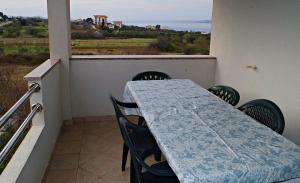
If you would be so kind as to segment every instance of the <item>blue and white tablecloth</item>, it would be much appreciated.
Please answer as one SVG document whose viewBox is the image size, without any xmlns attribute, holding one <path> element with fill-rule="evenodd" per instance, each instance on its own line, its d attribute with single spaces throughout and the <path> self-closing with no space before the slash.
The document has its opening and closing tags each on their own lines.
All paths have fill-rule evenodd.
<svg viewBox="0 0 300 183">
<path fill-rule="evenodd" d="M 189 80 L 165 80 L 161 81 L 129 81 L 126 86 L 124 93 L 124 100 L 137 103 L 139 107 L 140 113 L 145 119 L 147 124 L 168 162 L 171 167 L 179 179 L 181 183 L 197 183 L 201 182 L 222 183 L 250 182 L 261 183 L 284 181 L 300 177 L 300 148 L 296 145 L 285 138 L 247 116 L 223 101 L 195 83 Z"/>
</svg>

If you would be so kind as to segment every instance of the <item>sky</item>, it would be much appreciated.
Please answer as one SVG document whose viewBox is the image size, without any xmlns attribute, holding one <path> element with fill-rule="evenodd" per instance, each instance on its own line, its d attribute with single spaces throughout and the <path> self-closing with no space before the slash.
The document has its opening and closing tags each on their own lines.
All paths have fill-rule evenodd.
<svg viewBox="0 0 300 183">
<path fill-rule="evenodd" d="M 105 14 L 111 19 L 115 20 L 132 21 L 138 21 L 149 20 L 153 21 L 184 20 L 211 20 L 212 0 L 71 0 L 71 19 L 74 19 L 91 17 L 96 14 Z M 47 17 L 47 8 L 46 6 L 47 0 L 27 0 L 23 1 L 17 0 L 0 0 L 0 11 L 10 16 L 38 16 Z"/>
</svg>

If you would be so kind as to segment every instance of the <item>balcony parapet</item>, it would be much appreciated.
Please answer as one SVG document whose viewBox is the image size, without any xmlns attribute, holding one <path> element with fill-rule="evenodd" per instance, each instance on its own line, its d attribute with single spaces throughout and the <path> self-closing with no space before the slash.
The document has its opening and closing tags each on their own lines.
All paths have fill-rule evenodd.
<svg viewBox="0 0 300 183">
<path fill-rule="evenodd" d="M 28 85 L 37 84 L 40 86 L 40 91 L 32 93 L 30 96 L 30 101 L 31 105 L 36 104 L 40 105 L 33 107 L 30 114 L 25 121 L 23 126 L 26 127 L 32 120 L 31 127 L 20 145 L 0 176 L 0 182 L 10 183 L 17 182 L 41 182 L 42 179 L 47 167 L 52 152 L 62 124 L 61 94 L 60 75 L 61 73 L 60 60 L 47 60 L 23 78 L 28 81 Z M 43 110 L 37 113 L 41 108 L 43 105 Z M 23 127 L 20 131 L 24 129 Z"/>
<path fill-rule="evenodd" d="M 58 59 L 49 59 L 43 63 L 32 71 L 25 76 L 24 77 L 25 80 L 30 81 L 40 80 L 50 71 L 61 61 Z"/>
<path fill-rule="evenodd" d="M 162 59 L 172 60 L 193 59 L 216 59 L 216 57 L 209 55 L 74 55 L 70 58 L 73 60 L 83 60 L 81 59 L 88 60 L 139 60 L 143 59 L 144 60 L 153 59 L 157 59 L 161 60 Z"/>
</svg>

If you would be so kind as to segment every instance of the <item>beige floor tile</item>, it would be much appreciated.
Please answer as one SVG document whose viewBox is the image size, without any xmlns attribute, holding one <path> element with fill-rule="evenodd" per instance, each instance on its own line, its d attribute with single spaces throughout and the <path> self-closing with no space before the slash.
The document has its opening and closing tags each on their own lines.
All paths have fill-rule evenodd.
<svg viewBox="0 0 300 183">
<path fill-rule="evenodd" d="M 84 123 L 84 127 L 95 127 L 106 128 L 117 127 L 117 122 L 115 121 L 92 121 L 90 122 L 86 122 Z"/>
<path fill-rule="evenodd" d="M 93 174 L 80 168 L 78 170 L 76 183 L 101 183 L 101 182 L 100 178 Z"/>
<path fill-rule="evenodd" d="M 77 131 L 81 131 L 83 129 L 84 123 L 74 123 L 70 125 L 63 125 L 62 130 L 62 132 L 67 132 L 71 131 L 72 132 Z"/>
<path fill-rule="evenodd" d="M 79 158 L 79 154 L 67 154 L 63 155 L 54 155 L 51 162 L 50 166 L 50 170 L 61 170 L 76 169 L 78 168 Z"/>
<path fill-rule="evenodd" d="M 118 169 L 115 169 L 110 172 L 106 174 L 100 178 L 101 182 L 102 183 L 129 183 L 130 181 L 130 177 L 129 173 L 130 174 L 129 170 L 128 170 L 124 172 L 123 172 Z"/>
<path fill-rule="evenodd" d="M 78 169 L 74 169 L 72 170 L 53 170 L 49 171 L 46 178 L 45 183 L 72 183 L 76 182 L 77 170 Z"/>
<path fill-rule="evenodd" d="M 73 131 L 63 131 L 60 135 L 58 139 L 58 142 L 64 141 L 65 142 L 73 141 L 77 141 L 81 140 L 83 135 L 83 131 L 82 130 L 78 131 L 80 130 L 75 130 Z"/>
<path fill-rule="evenodd" d="M 53 154 L 77 154 L 75 153 L 79 154 L 81 149 L 81 141 L 62 141 L 64 140 L 57 142 L 56 148 L 55 149 L 55 153 Z"/>
<path fill-rule="evenodd" d="M 82 144 L 81 153 L 99 153 L 110 150 L 109 149 L 109 148 L 114 147 L 118 148 L 118 147 L 122 146 L 123 142 L 119 131 L 115 130 L 111 130 L 104 132 L 100 131 L 99 130 L 97 134 L 93 133 L 85 134 L 83 135 Z"/>
<path fill-rule="evenodd" d="M 101 118 L 103 117 L 86 117 L 85 120 L 85 122 L 98 122 L 100 119 Z"/>
<path fill-rule="evenodd" d="M 90 172 L 95 175 L 99 177 L 101 177 L 110 172 L 112 172 L 117 169 L 119 170 L 117 171 L 121 171 L 120 165 L 120 161 L 118 160 L 113 159 L 107 156 L 104 156 L 100 154 L 80 154 L 79 167 L 83 170 Z"/>
<path fill-rule="evenodd" d="M 85 122 L 85 118 L 83 117 L 76 117 L 78 118 L 73 118 L 73 124 L 83 124 Z"/>
<path fill-rule="evenodd" d="M 116 118 L 115 116 L 101 116 L 103 117 L 99 118 L 99 121 L 104 122 L 108 122 L 106 121 L 113 122 L 117 119 Z"/>
<path fill-rule="evenodd" d="M 124 183 L 129 182 L 130 157 L 128 156 L 125 173 L 121 171 L 121 163 L 123 142 L 120 131 L 114 116 L 106 116 L 102 118 L 78 119 L 78 121 L 72 125 L 67 125 L 63 127 L 53 155 L 52 160 L 49 166 L 49 170 L 46 174 L 45 179 L 47 183 L 58 183 L 56 182 L 67 183 L 71 182 L 80 183 Z M 154 161 L 152 156 L 149 161 L 150 165 Z"/>
</svg>

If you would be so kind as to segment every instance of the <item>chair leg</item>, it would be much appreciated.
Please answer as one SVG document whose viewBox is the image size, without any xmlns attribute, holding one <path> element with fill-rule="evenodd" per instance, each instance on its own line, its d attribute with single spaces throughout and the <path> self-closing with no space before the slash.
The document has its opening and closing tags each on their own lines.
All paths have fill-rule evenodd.
<svg viewBox="0 0 300 183">
<path fill-rule="evenodd" d="M 130 169 L 130 183 L 138 183 L 137 177 L 134 167 L 132 159 L 132 158 L 131 156 Z"/>
<path fill-rule="evenodd" d="M 161 151 L 154 154 L 156 162 L 157 161 L 161 161 L 161 152 Z"/>
<path fill-rule="evenodd" d="M 122 162 L 122 171 L 125 171 L 126 163 L 129 149 L 128 148 L 126 144 L 124 142 L 123 147 Z"/>
</svg>

